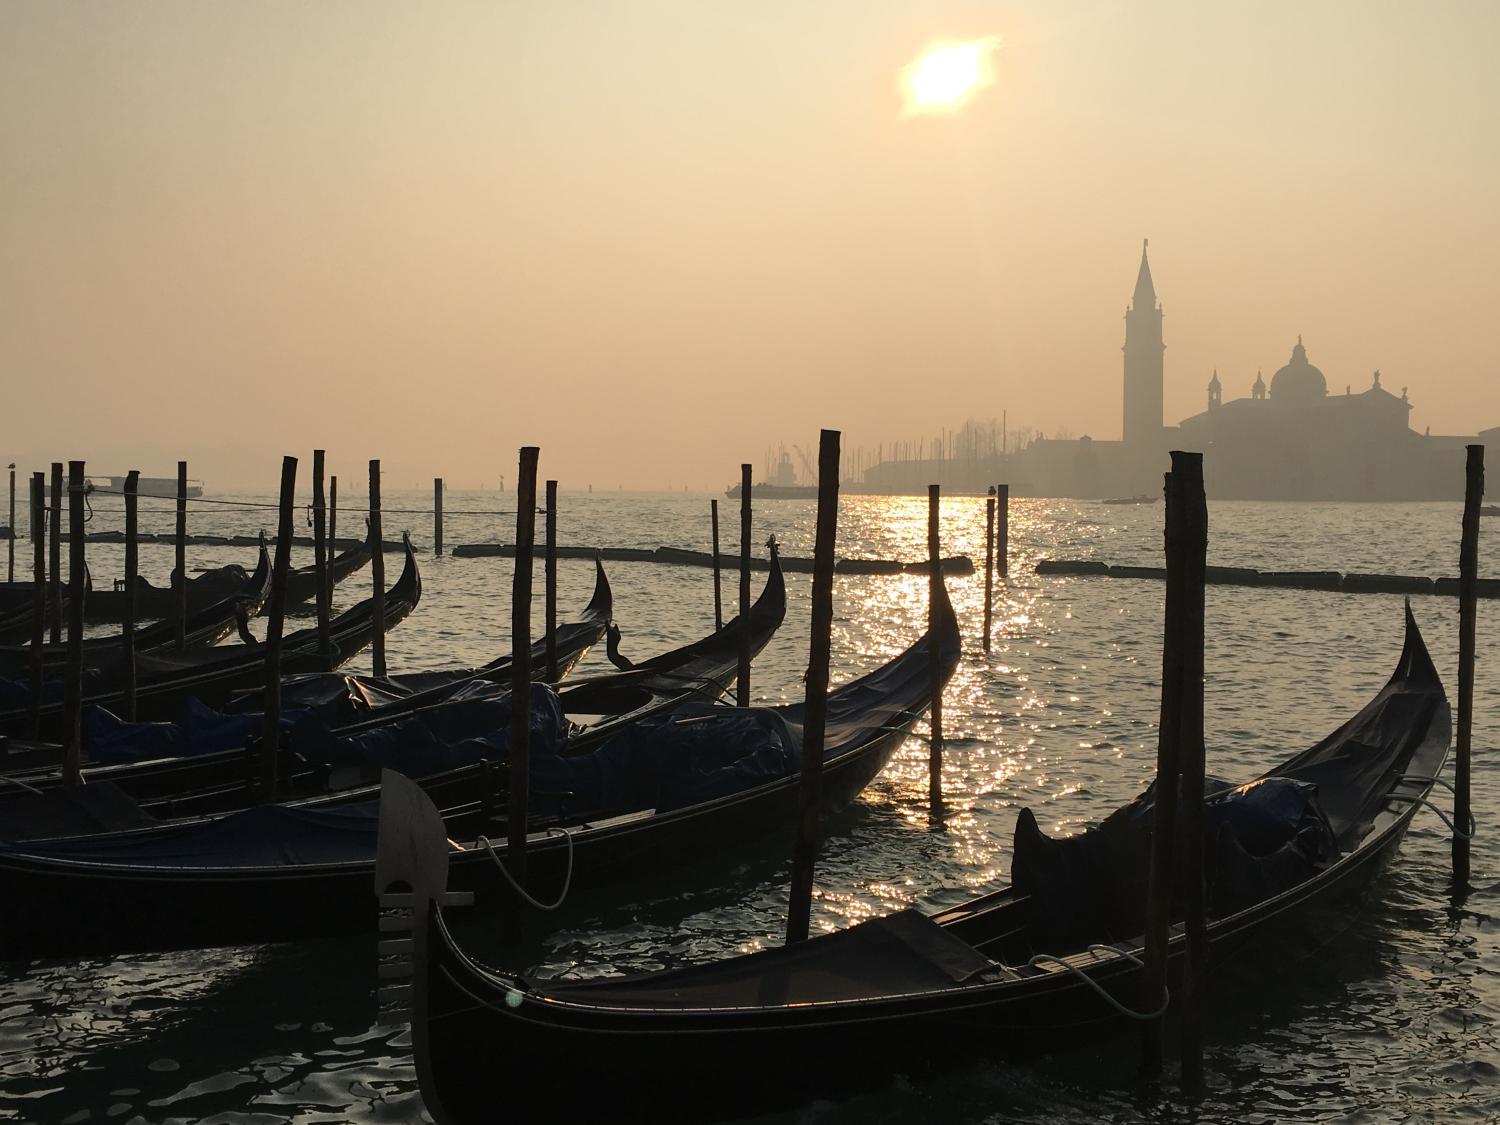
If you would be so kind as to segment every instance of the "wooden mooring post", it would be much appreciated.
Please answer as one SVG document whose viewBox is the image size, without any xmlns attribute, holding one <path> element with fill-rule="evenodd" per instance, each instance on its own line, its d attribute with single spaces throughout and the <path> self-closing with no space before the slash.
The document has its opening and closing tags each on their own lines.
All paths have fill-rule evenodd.
<svg viewBox="0 0 1500 1125">
<path fill-rule="evenodd" d="M 287 584 L 293 533 L 293 509 L 298 461 L 296 457 L 284 455 L 279 500 L 278 529 L 273 568 L 269 611 L 265 637 L 264 693 L 263 697 L 264 723 L 260 747 L 260 797 L 266 801 L 273 801 L 277 792 L 281 709 L 281 655 Z"/>
<path fill-rule="evenodd" d="M 443 555 L 443 478 L 434 478 L 434 544 L 433 551 L 435 558 Z"/>
<path fill-rule="evenodd" d="M 1000 484 L 996 486 L 997 496 L 997 518 L 998 522 L 997 543 L 997 558 L 999 574 L 1002 580 L 1008 580 L 1009 566 L 1009 484 Z"/>
<path fill-rule="evenodd" d="M 64 684 L 64 721 L 63 780 L 69 786 L 81 785 L 82 731 L 84 587 L 86 582 L 85 529 L 86 479 L 84 461 L 69 461 L 68 466 L 69 562 L 70 588 L 66 676 Z"/>
<path fill-rule="evenodd" d="M 932 483 L 928 489 L 929 612 L 928 617 L 930 705 L 929 776 L 929 799 L 932 828 L 942 828 L 945 819 L 942 788 L 943 728 L 942 698 L 944 683 L 942 663 L 936 642 L 942 578 L 940 539 L 940 486 Z"/>
<path fill-rule="evenodd" d="M 557 522 L 558 481 L 549 479 L 545 484 L 545 494 L 546 498 L 544 564 L 545 653 L 546 683 L 555 684 L 558 679 L 557 649 L 556 640 L 557 618 Z"/>
<path fill-rule="evenodd" d="M 136 622 L 136 588 L 139 566 L 138 494 L 139 470 L 129 470 L 124 485 L 124 504 L 125 514 L 124 607 L 122 632 L 123 652 L 123 666 L 124 718 L 131 722 L 136 721 L 137 699 L 137 680 L 135 642 Z"/>
<path fill-rule="evenodd" d="M 49 639 L 53 645 L 60 644 L 62 639 L 61 531 L 63 512 L 62 500 L 64 464 L 55 461 L 51 466 L 50 490 L 51 494 L 49 536 L 49 603 L 48 607 Z"/>
<path fill-rule="evenodd" d="M 1180 516 L 1170 471 L 1165 478 L 1165 532 L 1167 565 L 1171 575 L 1167 584 L 1164 608 L 1161 691 L 1148 890 L 1145 910 L 1144 963 L 1141 974 L 1142 988 L 1136 1005 L 1140 1011 L 1156 1011 L 1167 994 L 1167 952 L 1175 866 L 1176 817 L 1180 784 L 1180 756 L 1181 725 L 1176 721 L 1181 709 L 1182 667 L 1179 618 L 1183 612 L 1180 558 L 1170 546 Z M 1161 1073 L 1163 1056 L 1163 1030 L 1161 1018 L 1147 1021 L 1142 1028 L 1140 1072 L 1144 1079 L 1155 1079 Z"/>
<path fill-rule="evenodd" d="M 337 492 L 338 478 L 336 474 L 331 474 L 329 480 L 329 494 L 328 503 L 329 507 L 328 530 L 328 536 L 331 553 L 338 554 L 337 541 Z"/>
<path fill-rule="evenodd" d="M 810 649 L 806 684 L 798 818 L 786 936 L 787 944 L 808 939 L 812 890 L 818 843 L 831 642 L 834 554 L 837 532 L 838 488 L 840 461 L 840 432 L 822 429 L 819 448 L 818 503 L 812 592 Z"/>
<path fill-rule="evenodd" d="M 1480 512 L 1484 491 L 1484 445 L 1475 444 L 1467 446 L 1465 499 L 1459 565 L 1459 651 L 1458 704 L 1454 788 L 1454 833 L 1452 843 L 1453 878 L 1457 886 L 1466 887 L 1470 874 L 1471 775 L 1471 738 L 1476 650 L 1477 585 Z"/>
<path fill-rule="evenodd" d="M 711 510 L 711 526 L 712 536 L 714 611 L 716 632 L 723 628 L 722 613 L 721 573 L 718 499 L 710 500 Z"/>
<path fill-rule="evenodd" d="M 1180 810 L 1184 853 L 1181 869 L 1184 883 L 1185 952 L 1180 1001 L 1180 1052 L 1181 1080 L 1184 1091 L 1196 1097 L 1204 1090 L 1204 1025 L 1207 1008 L 1208 959 L 1204 843 L 1205 740 L 1204 735 L 1205 604 L 1208 522 L 1201 453 L 1172 451 L 1172 479 L 1178 492 L 1179 532 L 1175 548 L 1169 535 L 1169 550 L 1180 552 L 1184 607 L 1181 622 L 1182 681 L 1179 746 L 1181 778 Z"/>
<path fill-rule="evenodd" d="M 750 631 L 749 627 L 750 593 L 750 568 L 752 521 L 752 465 L 741 464 L 741 527 L 739 593 L 739 633 L 736 697 L 737 707 L 748 707 L 750 700 Z"/>
<path fill-rule="evenodd" d="M 43 666 L 43 647 L 45 643 L 47 587 L 46 548 L 47 515 L 46 498 L 46 479 L 42 472 L 33 472 L 31 483 L 33 566 L 33 604 L 30 667 L 30 689 L 28 698 L 29 724 L 33 738 L 40 738 L 40 715 L 44 689 Z"/>
<path fill-rule="evenodd" d="M 7 579 L 8 583 L 14 583 L 16 528 L 15 517 L 16 466 L 13 461 L 9 466 L 9 512 L 7 529 L 9 533 L 8 545 L 8 564 Z"/>
<path fill-rule="evenodd" d="M 991 485 L 986 501 L 985 577 L 983 651 L 988 656 L 991 651 L 991 636 L 993 625 L 994 549 L 994 541 L 996 506 L 996 489 Z"/>
<path fill-rule="evenodd" d="M 177 486 L 175 540 L 175 563 L 176 585 L 174 591 L 174 605 L 175 645 L 180 652 L 186 647 L 187 589 L 186 555 L 187 517 L 187 478 L 188 465 L 186 461 L 179 461 L 177 465 Z"/>
<path fill-rule="evenodd" d="M 313 520 L 315 575 L 317 586 L 316 601 L 317 629 L 320 652 L 326 660 L 332 657 L 332 645 L 330 635 L 331 597 L 332 588 L 328 564 L 332 549 L 327 533 L 327 507 L 324 493 L 325 451 L 317 448 L 313 453 Z"/>
<path fill-rule="evenodd" d="M 370 459 L 369 464 L 369 531 L 371 539 L 372 600 L 374 625 L 371 641 L 373 675 L 383 678 L 387 673 L 385 645 L 385 586 L 383 536 L 381 521 L 380 459 Z"/>
<path fill-rule="evenodd" d="M 512 603 L 512 690 L 511 743 L 509 753 L 509 798 L 506 866 L 516 885 L 525 888 L 527 875 L 527 837 L 529 817 L 530 718 L 531 642 L 530 619 L 532 595 L 532 574 L 535 537 L 536 491 L 539 447 L 521 447 L 517 491 L 516 548 Z"/>
</svg>

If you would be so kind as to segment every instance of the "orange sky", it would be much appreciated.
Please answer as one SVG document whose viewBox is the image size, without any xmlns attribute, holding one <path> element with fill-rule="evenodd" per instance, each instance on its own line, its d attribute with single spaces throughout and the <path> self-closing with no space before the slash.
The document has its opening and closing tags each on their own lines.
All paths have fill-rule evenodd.
<svg viewBox="0 0 1500 1125">
<path fill-rule="evenodd" d="M 1492 324 L 1499 303 L 1500 9 L 1490 3 L 894 3 L 830 0 L 818 4 L 78 3 L 8 1 L 0 9 L 0 333 L 6 383 L 0 455 L 29 467 L 81 455 L 97 470 L 164 472 L 182 455 L 211 486 L 274 485 L 281 455 L 323 445 L 344 473 L 375 455 L 401 483 L 441 474 L 460 487 L 513 477 L 517 445 L 541 444 L 543 473 L 573 487 L 721 487 L 775 442 L 810 444 L 820 425 L 844 429 L 846 448 L 923 436 L 1007 409 L 1012 427 L 1119 436 L 1122 316 L 1145 235 L 1166 317 L 1167 422 L 1199 410 L 1214 366 L 1233 398 L 1284 362 L 1299 332 L 1331 387 L 1409 386 L 1415 427 L 1462 434 L 1500 423 Z M 897 73 L 930 43 L 999 35 L 996 83 L 952 116 L 902 117 Z"/>
</svg>

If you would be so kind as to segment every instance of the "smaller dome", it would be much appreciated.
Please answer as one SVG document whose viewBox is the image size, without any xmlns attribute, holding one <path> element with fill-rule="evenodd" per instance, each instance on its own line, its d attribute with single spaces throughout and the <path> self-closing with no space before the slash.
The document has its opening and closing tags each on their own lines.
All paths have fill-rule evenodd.
<svg viewBox="0 0 1500 1125">
<path fill-rule="evenodd" d="M 1288 363 L 1276 372 L 1270 384 L 1270 397 L 1274 400 L 1284 402 L 1301 402 L 1324 398 L 1328 392 L 1325 378 L 1319 369 L 1308 362 L 1300 336 Z"/>
</svg>

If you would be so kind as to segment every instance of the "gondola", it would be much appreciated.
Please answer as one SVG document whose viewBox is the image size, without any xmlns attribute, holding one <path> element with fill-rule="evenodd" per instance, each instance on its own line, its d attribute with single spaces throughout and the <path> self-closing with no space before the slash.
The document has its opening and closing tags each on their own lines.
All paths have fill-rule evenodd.
<svg viewBox="0 0 1500 1125">
<path fill-rule="evenodd" d="M 194 705 L 189 714 L 175 723 L 127 724 L 102 711 L 85 715 L 85 783 L 106 782 L 135 800 L 159 803 L 212 789 L 215 801 L 205 808 L 236 807 L 235 790 L 245 792 L 247 751 L 241 743 L 224 741 L 249 729 L 259 738 L 259 689 L 254 689 L 220 713 Z M 375 677 L 312 672 L 283 679 L 281 709 L 287 718 L 309 712 L 333 737 L 346 730 L 369 730 L 432 706 L 463 689 L 470 699 L 479 685 L 508 684 L 510 659 L 508 655 L 479 668 Z M 596 582 L 591 598 L 578 620 L 558 626 L 556 646 L 560 678 L 568 673 L 607 629 L 612 615 L 612 592 L 601 562 L 596 564 Z M 11 755 L 10 786 L 0 785 L 0 838 L 8 834 L 6 805 L 60 785 L 60 748 L 50 747 Z M 277 772 L 293 786 L 307 783 L 308 763 L 299 760 L 293 747 Z M 532 647 L 533 678 L 540 679 L 545 671 L 545 639 Z M 28 768 L 15 768 L 27 760 L 37 763 Z M 253 793 L 237 800 L 259 800 Z"/>
<path fill-rule="evenodd" d="M 560 1120 L 620 1119 L 705 1120 L 801 1103 L 976 1055 L 993 1060 L 1071 1045 L 1124 1019 L 1099 993 L 1142 1013 L 1161 1008 L 1162 997 L 1141 995 L 1139 930 L 1130 912 L 1109 901 L 1121 865 L 1136 885 L 1149 806 L 1135 801 L 1096 830 L 1068 840 L 1046 840 L 1027 811 L 1018 822 L 1013 886 L 933 915 L 910 909 L 795 945 L 665 972 L 583 981 L 530 980 L 483 966 L 456 946 L 445 914 L 468 887 L 440 819 L 421 794 L 394 775 L 387 780 L 380 889 L 399 887 L 387 900 L 403 918 L 388 920 L 382 978 L 398 980 L 387 1015 L 400 1017 L 408 1000 L 418 1074 L 427 1110 L 442 1125 L 493 1120 L 496 1089 L 516 1080 L 544 1093 L 549 1114 Z M 1211 961 L 1222 966 L 1256 957 L 1286 957 L 1294 939 L 1326 940 L 1393 853 L 1446 759 L 1451 720 L 1441 684 L 1408 608 L 1406 642 L 1396 673 L 1373 700 L 1337 731 L 1252 784 L 1218 793 L 1208 799 L 1210 920 Z M 1254 822 L 1234 819 L 1267 799 L 1311 793 L 1287 840 L 1254 840 L 1257 856 L 1246 854 Z M 1136 846 L 1120 849 L 1109 825 L 1132 827 Z M 1178 971 L 1185 940 L 1174 927 L 1168 953 Z"/>
<path fill-rule="evenodd" d="M 235 566 L 240 577 L 234 588 L 216 601 L 194 609 L 183 624 L 186 648 L 197 649 L 216 645 L 247 620 L 260 612 L 270 592 L 271 566 L 266 547 L 262 544 L 256 569 L 248 575 Z M 82 645 L 84 668 L 109 669 L 118 665 L 122 657 L 124 642 L 122 633 L 85 638 Z M 172 620 L 161 620 L 136 630 L 134 646 L 136 653 L 147 653 L 166 649 L 176 644 L 176 626 Z M 29 645 L 0 646 L 0 677 L 19 679 L 26 677 L 31 666 L 32 652 Z M 50 676 L 57 676 L 68 658 L 68 642 L 43 645 L 42 658 Z M 91 592 L 85 600 L 95 597 Z"/>
<path fill-rule="evenodd" d="M 239 591 L 246 583 L 247 573 L 236 563 L 203 572 L 189 579 L 187 586 L 187 611 L 191 615 Z M 138 575 L 135 596 L 134 612 L 138 621 L 171 619 L 176 611 L 176 593 L 173 587 L 158 587 Z M 122 582 L 111 590 L 93 589 L 85 603 L 86 620 L 91 624 L 116 623 L 124 620 L 127 595 Z M 364 567 L 372 557 L 368 539 L 331 558 L 326 564 L 331 587 Z M 317 588 L 316 567 L 304 566 L 288 571 L 285 605 L 289 608 L 314 599 Z"/>
<path fill-rule="evenodd" d="M 0 958 L 281 941 L 371 927 L 377 903 L 369 892 L 377 864 L 378 786 L 340 798 L 258 808 L 234 815 L 113 834 L 0 846 L 0 896 L 10 905 L 0 922 Z M 606 875 L 678 865 L 753 838 L 786 824 L 797 801 L 796 773 L 672 809 L 637 807 L 622 810 L 557 808 L 558 794 L 529 826 L 527 890 L 534 896 L 557 896 L 563 887 L 600 889 Z M 731 722 L 756 721 L 777 732 L 784 750 L 797 740 L 800 706 L 744 710 L 725 706 L 705 717 L 700 708 L 680 721 L 676 713 L 695 700 L 722 692 L 732 682 L 739 637 L 727 626 L 688 663 L 656 672 L 633 671 L 564 690 L 580 713 L 620 711 L 601 746 L 596 737 L 567 753 L 576 762 L 619 744 L 614 740 L 640 738 L 639 720 L 650 718 L 667 737 L 694 740 L 722 716 Z M 932 645 L 949 673 L 957 663 L 958 631 L 950 611 L 940 628 L 882 668 L 831 693 L 827 760 L 829 805 L 849 799 L 874 777 L 928 706 Z M 420 784 L 446 812 L 445 832 L 466 844 L 453 863 L 457 880 L 497 900 L 504 878 L 481 835 L 495 841 L 492 853 L 505 857 L 505 795 L 487 797 L 483 784 L 504 774 L 482 764 L 426 779 Z M 718 680 L 692 675 L 712 661 L 725 674 Z M 634 695 L 642 705 L 632 710 L 621 706 Z"/>
<path fill-rule="evenodd" d="M 4 583 L 5 588 L 4 597 L 0 599 L 0 644 L 28 644 L 32 636 L 34 616 L 33 611 L 34 587 L 32 583 Z M 71 596 L 69 584 L 60 584 L 58 611 L 61 620 L 65 620 Z M 50 612 L 52 598 L 49 586 L 45 593 L 47 608 L 44 612 Z M 85 601 L 90 591 L 86 580 L 85 587 Z"/>
<path fill-rule="evenodd" d="M 175 651 L 160 650 L 137 655 L 137 717 L 143 720 L 175 720 L 185 699 L 195 698 L 211 706 L 221 706 L 235 693 L 249 689 L 263 680 L 265 655 L 263 645 L 242 643 Z M 288 674 L 339 666 L 369 645 L 375 626 L 373 599 L 367 599 L 334 618 L 328 627 L 332 651 L 323 653 L 315 626 L 289 633 L 282 640 L 282 666 Z M 408 540 L 403 570 L 385 597 L 384 618 L 386 631 L 393 628 L 415 609 L 421 595 L 421 583 L 415 555 Z M 103 669 L 98 684 L 85 684 L 84 707 L 95 705 L 118 711 L 124 698 L 118 669 Z M 30 725 L 24 705 L 0 711 L 0 732 L 22 732 Z M 61 722 L 61 701 L 48 699 L 42 710 L 42 737 L 56 738 Z"/>
</svg>

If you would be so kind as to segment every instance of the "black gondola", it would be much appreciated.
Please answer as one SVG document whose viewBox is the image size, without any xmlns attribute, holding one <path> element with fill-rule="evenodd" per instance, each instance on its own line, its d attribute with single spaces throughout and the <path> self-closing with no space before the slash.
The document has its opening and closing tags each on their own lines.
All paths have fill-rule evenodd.
<svg viewBox="0 0 1500 1125">
<path fill-rule="evenodd" d="M 191 650 L 213 646 L 236 630 L 237 626 L 260 612 L 270 592 L 271 566 L 266 547 L 262 544 L 256 570 L 247 576 L 241 568 L 235 567 L 240 576 L 234 588 L 212 603 L 200 605 L 190 613 L 184 624 L 185 645 Z M 120 662 L 123 651 L 123 634 L 85 637 L 82 644 L 84 667 L 109 672 Z M 169 620 L 161 620 L 136 630 L 135 652 L 146 653 L 167 649 L 176 643 L 175 623 Z M 25 645 L 0 646 L 0 676 L 18 679 L 26 676 L 30 667 L 31 649 Z M 68 643 L 43 645 L 44 667 L 59 668 L 68 660 Z M 85 601 L 96 596 L 92 591 Z"/>
<path fill-rule="evenodd" d="M 278 941 L 371 927 L 377 908 L 369 889 L 375 874 L 378 786 L 341 798 L 265 807 L 227 816 L 115 834 L 0 846 L 0 896 L 11 905 L 0 922 L 0 958 Z M 556 896 L 562 886 L 598 883 L 604 874 L 682 864 L 787 824 L 798 797 L 796 773 L 727 795 L 672 809 L 572 810 L 550 808 L 528 837 L 528 889 L 534 896 Z M 878 772 L 926 708 L 930 691 L 930 644 L 951 671 L 959 655 L 957 627 L 950 610 L 936 636 L 926 636 L 886 666 L 832 693 L 825 781 L 829 805 L 851 798 Z M 630 734 L 633 719 L 650 716 L 660 721 L 690 701 L 724 692 L 733 681 L 739 638 L 732 625 L 691 647 L 692 659 L 653 671 L 632 671 L 563 690 L 580 712 L 624 711 L 609 733 Z M 496 859 L 478 837 L 505 839 L 504 795 L 486 800 L 486 781 L 503 780 L 503 771 L 482 763 L 423 780 L 422 787 L 447 811 L 445 832 L 470 843 L 453 860 L 457 880 L 495 896 L 505 885 Z M 753 648 L 765 643 L 785 609 L 778 568 L 767 585 L 779 595 L 759 622 L 752 613 Z M 794 739 L 800 706 L 745 710 L 723 707 L 728 716 L 763 715 Z M 711 667 L 722 672 L 718 679 L 697 674 Z M 503 859 L 506 847 L 497 841 L 492 850 Z M 706 721 L 697 713 L 683 727 Z"/>
<path fill-rule="evenodd" d="M 265 655 L 262 645 L 241 643 L 185 650 L 142 653 L 137 656 L 137 716 L 143 720 L 171 721 L 176 718 L 184 701 L 192 696 L 211 706 L 222 706 L 234 693 L 249 689 L 263 680 Z M 328 627 L 333 652 L 323 653 L 315 626 L 284 635 L 282 643 L 282 664 L 287 673 L 337 667 L 369 645 L 375 629 L 373 599 L 367 599 L 334 618 Z M 421 582 L 414 552 L 407 541 L 403 571 L 385 595 L 385 629 L 393 629 L 416 607 L 421 595 Z M 85 685 L 84 707 L 95 705 L 118 710 L 123 698 L 123 689 L 114 670 L 104 670 L 101 685 Z M 22 706 L 0 712 L 0 731 L 23 731 L 28 724 L 27 711 Z M 60 701 L 48 699 L 42 710 L 43 737 L 55 737 L 61 715 Z"/>
<path fill-rule="evenodd" d="M 138 802 L 180 801 L 181 814 L 223 810 L 261 799 L 247 787 L 247 750 L 242 746 L 206 751 L 189 743 L 179 723 L 175 725 L 178 742 L 156 725 L 144 731 L 134 724 L 120 724 L 112 716 L 90 715 L 85 717 L 85 783 L 107 783 Z M 379 678 L 329 672 L 290 676 L 282 681 L 282 714 L 303 709 L 313 711 L 334 736 L 349 730 L 374 728 L 438 703 L 477 682 L 507 683 L 511 660 L 507 655 L 480 668 L 416 673 Z M 13 767 L 4 772 L 14 784 L 0 787 L 0 837 L 14 837 L 14 806 L 61 784 L 59 768 L 60 747 L 37 748 L 11 754 Z M 606 631 L 612 616 L 612 592 L 601 562 L 596 564 L 596 582 L 591 598 L 578 620 L 559 625 L 557 648 L 560 675 L 566 675 Z M 309 763 L 288 751 L 277 770 L 285 785 L 284 798 L 303 792 L 309 781 Z M 238 712 L 248 724 L 255 715 L 260 688 L 240 698 Z M 532 647 L 534 678 L 541 679 L 545 641 Z M 106 735 L 127 748 L 112 755 L 93 743 Z M 130 741 L 144 734 L 151 748 L 144 752 Z M 14 768 L 16 762 L 45 760 L 29 769 Z M 178 815 L 164 810 L 152 810 L 155 815 Z M 194 804 L 192 794 L 204 795 Z"/>
<path fill-rule="evenodd" d="M 247 574 L 237 563 L 202 572 L 187 581 L 187 607 L 190 616 L 212 604 L 233 595 L 246 584 Z M 176 612 L 176 593 L 173 587 L 158 587 L 138 575 L 134 610 L 138 621 L 170 620 Z M 85 603 L 85 617 L 90 624 L 123 622 L 127 594 L 120 582 L 112 589 L 92 589 Z M 368 539 L 331 558 L 327 565 L 329 583 L 334 585 L 363 568 L 370 561 L 371 549 Z M 316 567 L 308 565 L 288 571 L 285 604 L 289 609 L 315 598 L 317 588 Z"/>
<path fill-rule="evenodd" d="M 1122 1018 L 1098 992 L 1140 1011 L 1157 1009 L 1163 998 L 1141 995 L 1139 931 L 1128 918 L 1110 925 L 1109 878 L 1070 879 L 1085 861 L 1057 851 L 1092 850 L 1088 863 L 1109 863 L 1110 837 L 1102 829 L 1062 842 L 1041 838 L 1027 812 L 1018 823 L 1015 877 L 1031 866 L 1029 894 L 1013 886 L 934 915 L 907 910 L 792 946 L 677 970 L 588 981 L 532 981 L 482 966 L 457 948 L 444 917 L 446 882 L 459 871 L 439 817 L 419 792 L 394 775 L 387 779 L 390 818 L 382 823 L 382 889 L 399 883 L 404 892 L 386 900 L 415 922 L 412 934 L 394 932 L 382 977 L 400 977 L 411 964 L 415 979 L 391 998 L 394 1016 L 410 1001 L 414 1051 L 425 1105 L 438 1123 L 453 1125 L 492 1120 L 498 1065 L 545 1093 L 549 1113 L 560 1119 L 706 1120 L 803 1102 L 977 1054 L 992 1059 L 1063 1046 Z M 1316 787 L 1318 816 L 1330 834 L 1327 860 L 1299 872 L 1282 845 L 1252 863 L 1239 834 L 1222 827 L 1209 850 L 1212 959 L 1220 965 L 1268 952 L 1305 929 L 1325 941 L 1395 849 L 1446 760 L 1451 721 L 1442 686 L 1408 608 L 1406 644 L 1395 674 L 1371 703 L 1331 735 L 1251 785 L 1217 793 L 1207 802 L 1211 820 L 1251 794 Z M 724 1075 L 741 1074 L 747 1061 L 801 1059 L 801 1063 L 759 1066 L 726 1097 Z M 1104 823 L 1125 824 L 1145 810 L 1136 801 Z M 1270 892 L 1236 898 L 1261 875 L 1272 881 Z M 1184 938 L 1174 929 L 1169 954 L 1179 970 Z M 668 1059 L 671 1080 L 657 1080 Z"/>
</svg>

